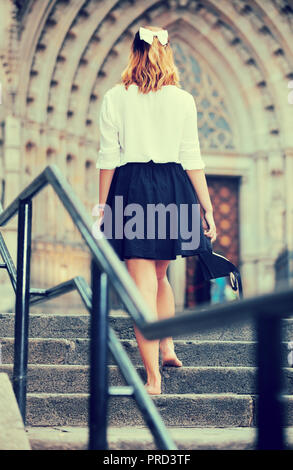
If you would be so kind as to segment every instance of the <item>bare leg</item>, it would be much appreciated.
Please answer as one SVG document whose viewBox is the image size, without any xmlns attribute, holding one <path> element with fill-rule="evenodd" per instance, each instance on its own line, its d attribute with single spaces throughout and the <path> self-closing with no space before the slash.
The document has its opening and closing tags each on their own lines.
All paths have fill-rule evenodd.
<svg viewBox="0 0 293 470">
<path fill-rule="evenodd" d="M 173 291 L 166 274 L 168 265 L 170 261 L 160 260 L 156 260 L 156 268 L 158 283 L 157 305 L 158 319 L 164 319 L 172 317 L 175 315 L 175 304 Z M 160 340 L 160 349 L 162 357 L 162 366 L 168 366 L 181 367 L 183 363 L 178 359 L 174 350 L 174 345 L 172 337 L 168 337 Z"/>
<path fill-rule="evenodd" d="M 158 285 L 155 266 L 155 260 L 144 259 L 140 258 L 133 258 L 131 259 L 125 259 L 126 266 L 142 295 L 152 311 L 154 312 L 154 320 L 157 320 L 157 306 L 156 304 Z M 147 374 L 147 379 L 146 388 L 149 394 L 161 394 L 161 376 L 159 368 L 159 340 L 146 340 L 134 323 L 134 329 L 139 349 Z"/>
</svg>

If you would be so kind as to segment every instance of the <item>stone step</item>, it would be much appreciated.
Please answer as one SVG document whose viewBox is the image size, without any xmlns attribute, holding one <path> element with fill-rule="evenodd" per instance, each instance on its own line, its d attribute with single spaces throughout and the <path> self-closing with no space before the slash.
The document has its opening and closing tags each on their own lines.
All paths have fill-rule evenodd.
<svg viewBox="0 0 293 470">
<path fill-rule="evenodd" d="M 246 341 L 210 341 L 188 340 L 175 340 L 174 341 L 176 353 L 185 366 L 255 366 L 256 362 L 256 343 Z M 29 356 L 28 361 L 32 364 L 54 364 L 83 365 L 89 364 L 89 340 L 85 338 L 68 339 L 50 338 L 29 338 Z M 1 360 L 2 364 L 13 364 L 14 342 L 14 338 L 0 338 L 1 356 Z M 136 340 L 122 340 L 121 342 L 133 364 L 142 365 L 141 357 L 137 345 Z M 288 343 L 282 342 L 283 363 L 285 367 L 289 366 L 288 359 Z M 116 363 L 111 354 L 109 354 L 109 364 L 115 365 Z"/>
<path fill-rule="evenodd" d="M 257 393 L 255 375 L 256 370 L 252 367 L 183 367 L 179 368 L 167 367 L 162 368 L 162 393 L 169 395 L 172 394 L 187 394 L 191 392 L 196 394 L 231 393 L 244 395 Z M 44 365 L 30 365 L 28 369 L 27 388 L 29 393 L 88 393 L 88 388 L 89 370 L 88 366 L 68 365 L 60 365 L 56 366 Z M 109 366 L 109 384 L 115 386 L 126 385 L 117 366 Z M 293 369 L 283 368 L 284 386 L 284 393 L 289 394 L 293 394 Z M 12 380 L 12 365 L 1 365 L 0 372 L 7 372 Z M 142 366 L 136 368 L 144 383 L 146 380 L 145 368 Z"/>
<path fill-rule="evenodd" d="M 63 338 L 68 339 L 87 338 L 89 329 L 89 314 L 45 314 L 30 314 L 29 336 L 32 338 Z M 193 340 L 224 341 L 255 341 L 255 336 L 254 325 L 250 322 L 244 322 L 242 323 L 232 324 L 228 327 L 222 328 L 218 327 L 204 332 L 193 332 L 178 336 L 177 339 Z M 133 323 L 127 314 L 116 314 L 113 310 L 110 316 L 110 324 L 117 333 L 120 339 L 134 339 Z M 0 314 L 0 337 L 14 337 L 14 314 L 10 313 Z M 283 319 L 283 341 L 291 341 L 293 338 L 293 319 Z"/>
<path fill-rule="evenodd" d="M 183 394 L 157 395 L 152 398 L 167 426 L 210 427 L 246 427 L 254 425 L 256 417 L 254 397 L 249 395 L 230 394 Z M 88 394 L 34 394 L 28 393 L 27 398 L 27 417 L 26 422 L 27 426 L 86 426 L 88 422 Z M 141 426 L 145 424 L 135 401 L 128 397 L 111 397 L 109 401 L 108 414 L 108 422 L 110 426 Z M 293 422 L 293 396 L 284 395 L 284 399 L 286 415 L 285 425 L 290 426 Z"/>
<path fill-rule="evenodd" d="M 257 431 L 256 427 L 212 428 L 190 427 L 168 427 L 169 434 L 177 446 L 178 450 L 252 450 L 256 448 L 257 438 Z M 61 427 L 27 427 L 26 430 L 32 449 L 33 450 L 88 450 L 88 427 Z M 147 427 L 113 427 L 109 426 L 107 430 L 108 450 L 156 450 L 157 448 L 152 435 Z M 293 427 L 283 429 L 288 450 L 293 450 Z M 184 464 L 184 460 L 180 463 Z"/>
</svg>

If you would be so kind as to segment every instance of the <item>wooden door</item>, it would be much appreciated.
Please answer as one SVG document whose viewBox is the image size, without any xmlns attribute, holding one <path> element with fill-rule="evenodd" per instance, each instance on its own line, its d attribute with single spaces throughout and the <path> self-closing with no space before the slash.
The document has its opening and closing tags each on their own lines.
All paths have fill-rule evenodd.
<svg viewBox="0 0 293 470">
<path fill-rule="evenodd" d="M 234 264 L 239 267 L 239 184 L 240 180 L 238 177 L 218 176 L 206 176 L 210 195 L 214 211 L 214 217 L 217 229 L 217 239 L 213 244 L 213 251 L 226 257 Z M 210 300 L 210 283 L 202 281 L 200 275 L 197 265 L 197 256 L 186 257 L 186 273 L 187 277 L 186 290 L 186 307 L 190 307 Z"/>
</svg>

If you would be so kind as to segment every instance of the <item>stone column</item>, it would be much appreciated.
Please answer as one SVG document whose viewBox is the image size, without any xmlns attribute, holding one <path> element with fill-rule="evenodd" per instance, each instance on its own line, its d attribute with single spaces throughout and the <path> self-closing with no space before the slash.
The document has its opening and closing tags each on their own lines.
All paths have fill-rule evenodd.
<svg viewBox="0 0 293 470">
<path fill-rule="evenodd" d="M 293 168 L 293 146 L 292 148 L 288 148 L 284 150 L 285 166 L 284 176 L 285 182 L 285 196 L 286 206 L 285 227 L 285 231 L 286 243 L 288 250 L 293 251 L 293 186 L 292 182 Z"/>
<path fill-rule="evenodd" d="M 21 133 L 21 127 L 19 119 L 11 115 L 10 115 L 5 118 L 4 137 L 4 160 L 5 182 L 5 194 L 4 209 L 13 201 L 20 191 L 21 185 L 22 162 L 20 149 Z M 17 215 L 5 226 L 0 228 L 15 265 L 17 260 Z M 1 298 L 2 312 L 9 309 L 14 310 L 14 296 L 10 281 L 6 272 L 1 273 Z"/>
<path fill-rule="evenodd" d="M 257 180 L 255 172 L 255 166 L 252 160 L 251 167 L 247 169 L 246 173 L 242 175 L 239 190 L 239 204 L 240 236 L 239 244 L 240 252 L 240 261 L 239 265 L 241 273 L 243 284 L 244 295 L 254 295 L 257 291 L 257 277 L 256 264 L 258 256 L 257 246 L 259 245 L 258 234 L 257 209 L 255 199 L 257 196 Z"/>
<path fill-rule="evenodd" d="M 269 253 L 271 242 L 271 240 L 268 228 L 269 218 L 269 194 L 270 190 L 269 173 L 269 155 L 264 151 L 259 151 L 254 154 L 256 177 L 256 187 L 254 193 L 255 203 L 257 215 L 255 221 L 255 248 L 257 251 L 255 254 L 255 278 L 256 294 L 272 290 L 274 282 L 274 274 L 272 271 L 272 261 L 270 260 Z M 253 226 L 251 231 L 254 231 Z"/>
</svg>

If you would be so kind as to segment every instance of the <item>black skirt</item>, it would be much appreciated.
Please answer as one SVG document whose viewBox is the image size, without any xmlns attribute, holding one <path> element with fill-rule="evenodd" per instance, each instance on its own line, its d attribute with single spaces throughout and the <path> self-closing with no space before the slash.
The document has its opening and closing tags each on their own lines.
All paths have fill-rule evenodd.
<svg viewBox="0 0 293 470">
<path fill-rule="evenodd" d="M 151 160 L 147 162 L 129 162 L 115 169 L 107 198 L 104 218 L 101 224 L 100 229 L 114 249 L 121 260 L 132 258 L 139 258 L 165 260 L 172 260 L 179 256 L 186 257 L 213 251 L 210 239 L 204 235 L 200 216 L 198 199 L 190 178 L 179 162 L 158 163 Z"/>
</svg>

